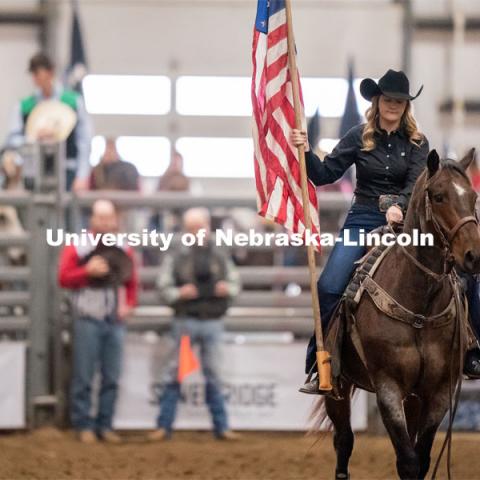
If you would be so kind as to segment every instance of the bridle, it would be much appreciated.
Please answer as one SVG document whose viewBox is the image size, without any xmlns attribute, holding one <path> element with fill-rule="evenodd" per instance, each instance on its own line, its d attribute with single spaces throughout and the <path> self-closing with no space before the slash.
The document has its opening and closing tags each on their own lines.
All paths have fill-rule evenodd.
<svg viewBox="0 0 480 480">
<path fill-rule="evenodd" d="M 451 244 L 458 233 L 464 226 L 470 223 L 474 223 L 478 226 L 479 222 L 475 210 L 475 216 L 466 216 L 458 220 L 452 228 L 445 230 L 438 221 L 433 212 L 428 190 L 431 184 L 441 172 L 440 168 L 433 176 L 425 180 L 423 188 L 425 203 L 425 214 L 427 222 L 431 221 L 436 232 L 441 240 L 445 259 L 444 266 L 444 270 L 442 274 L 438 274 L 424 265 L 418 260 L 403 246 L 401 246 L 403 251 L 417 267 L 433 278 L 438 281 L 442 280 L 451 273 L 455 262 L 451 247 Z"/>
<path fill-rule="evenodd" d="M 465 225 L 472 222 L 478 225 L 478 218 L 475 210 L 475 216 L 467 216 L 462 218 L 450 229 L 445 232 L 433 214 L 431 202 L 428 193 L 428 189 L 431 183 L 439 173 L 438 170 L 434 175 L 425 181 L 424 186 L 426 216 L 426 220 L 432 222 L 436 231 L 439 235 L 444 246 L 450 250 L 450 245 L 453 240 L 460 229 Z"/>
</svg>

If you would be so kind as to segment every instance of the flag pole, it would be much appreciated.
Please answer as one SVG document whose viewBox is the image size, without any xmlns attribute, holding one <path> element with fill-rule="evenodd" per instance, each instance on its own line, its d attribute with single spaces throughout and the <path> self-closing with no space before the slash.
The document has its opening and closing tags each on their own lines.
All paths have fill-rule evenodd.
<svg viewBox="0 0 480 480">
<path fill-rule="evenodd" d="M 316 339 L 316 350 L 317 366 L 319 374 L 319 390 L 324 391 L 328 391 L 332 390 L 330 357 L 329 353 L 325 351 L 317 287 L 316 262 L 314 248 L 311 242 L 307 245 L 308 262 L 310 277 L 310 286 L 314 319 L 314 327 Z M 303 112 L 300 101 L 295 45 L 292 22 L 291 4 L 291 0 L 285 0 L 287 25 L 288 59 L 288 64 L 292 86 L 296 128 L 302 130 L 302 120 Z M 305 147 L 302 145 L 298 147 L 298 153 L 300 168 L 300 175 L 303 207 L 306 229 L 311 231 L 311 223 L 310 204 L 308 192 L 308 183 L 305 156 Z"/>
</svg>

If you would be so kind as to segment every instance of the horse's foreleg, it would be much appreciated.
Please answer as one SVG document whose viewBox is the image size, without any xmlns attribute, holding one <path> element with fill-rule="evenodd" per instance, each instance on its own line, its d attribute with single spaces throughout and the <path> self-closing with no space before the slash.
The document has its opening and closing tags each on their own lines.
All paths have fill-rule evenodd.
<svg viewBox="0 0 480 480">
<path fill-rule="evenodd" d="M 352 384 L 345 384 L 341 389 L 340 393 L 343 398 L 342 400 L 336 400 L 326 397 L 325 402 L 326 411 L 334 426 L 334 445 L 337 458 L 337 462 L 335 476 L 336 480 L 349 478 L 348 466 L 350 457 L 353 449 L 354 439 L 354 435 L 351 426 L 350 418 L 351 408 L 351 396 Z"/>
<path fill-rule="evenodd" d="M 397 384 L 391 380 L 385 380 L 387 381 L 377 382 L 377 401 L 380 413 L 384 424 L 389 434 L 395 450 L 397 460 L 396 464 L 398 474 L 401 479 L 414 479 L 418 478 L 419 466 L 419 460 L 410 438 L 403 406 L 403 393 Z"/>
<path fill-rule="evenodd" d="M 421 403 L 418 397 L 410 395 L 404 401 L 404 410 L 406 418 L 407 426 L 408 431 L 412 445 L 415 446 L 417 439 L 419 425 L 421 409 Z"/>
<path fill-rule="evenodd" d="M 419 459 L 420 465 L 419 478 L 423 480 L 426 476 L 430 467 L 431 457 L 431 450 L 436 433 L 440 424 L 448 410 L 449 401 L 448 386 L 443 389 L 435 392 L 435 395 L 428 399 L 423 401 L 422 410 L 419 425 L 419 431 L 417 439 L 417 443 L 415 448 Z"/>
</svg>

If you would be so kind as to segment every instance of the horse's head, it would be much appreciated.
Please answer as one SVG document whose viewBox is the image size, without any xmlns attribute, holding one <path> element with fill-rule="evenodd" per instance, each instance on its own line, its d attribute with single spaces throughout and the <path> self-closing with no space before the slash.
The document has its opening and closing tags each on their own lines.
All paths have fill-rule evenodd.
<svg viewBox="0 0 480 480">
<path fill-rule="evenodd" d="M 434 149 L 429 153 L 427 161 L 427 171 L 423 177 L 424 181 L 423 185 L 426 217 L 426 222 L 431 222 L 436 235 L 444 247 L 448 249 L 461 269 L 469 273 L 480 273 L 480 234 L 475 209 L 477 195 L 473 189 L 466 173 L 467 169 L 475 157 L 475 149 L 471 149 L 461 161 L 441 160 Z"/>
</svg>

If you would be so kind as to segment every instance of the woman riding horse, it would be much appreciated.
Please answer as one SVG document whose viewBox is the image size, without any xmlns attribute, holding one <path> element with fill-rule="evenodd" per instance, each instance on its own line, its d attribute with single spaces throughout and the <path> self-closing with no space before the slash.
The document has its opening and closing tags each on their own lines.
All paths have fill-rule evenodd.
<svg viewBox="0 0 480 480">
<path fill-rule="evenodd" d="M 363 97 L 372 103 L 366 114 L 367 123 L 352 128 L 339 142 L 331 154 L 327 155 L 323 162 L 309 149 L 306 132 L 293 129 L 290 139 L 295 146 L 305 145 L 308 177 L 318 186 L 332 183 L 339 179 L 351 165 L 355 164 L 357 179 L 355 198 L 340 233 L 342 239 L 345 231 L 349 229 L 349 240 L 358 240 L 360 231 L 368 232 L 387 223 L 402 223 L 414 184 L 426 165 L 429 146 L 426 136 L 419 131 L 412 111 L 411 102 L 420 95 L 423 85 L 413 97 L 409 92 L 409 81 L 404 72 L 389 70 L 378 82 L 368 78 L 361 81 L 360 90 Z M 323 330 L 326 331 L 330 319 L 342 296 L 355 268 L 355 262 L 365 254 L 366 247 L 346 245 L 337 241 L 317 283 Z M 307 350 L 306 373 L 312 373 L 316 367 L 316 339 L 312 336 Z M 472 353 L 466 365 L 466 374 L 473 377 L 480 377 L 480 363 L 472 360 Z M 304 393 L 320 394 L 317 375 L 313 380 L 307 382 L 300 390 Z M 480 357 L 477 351 L 475 359 Z"/>
</svg>

